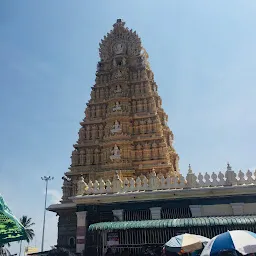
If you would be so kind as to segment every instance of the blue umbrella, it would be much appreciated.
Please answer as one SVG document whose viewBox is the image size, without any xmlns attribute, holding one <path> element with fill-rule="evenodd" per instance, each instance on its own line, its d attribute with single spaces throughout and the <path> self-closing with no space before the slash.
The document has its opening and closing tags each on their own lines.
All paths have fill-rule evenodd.
<svg viewBox="0 0 256 256">
<path fill-rule="evenodd" d="M 201 254 L 201 256 L 210 256 L 215 255 L 222 251 L 237 251 L 242 254 L 244 255 L 256 252 L 256 234 L 252 232 L 243 230 L 233 230 L 235 231 L 230 231 L 226 232 L 214 237 L 210 241 L 205 247 Z"/>
</svg>

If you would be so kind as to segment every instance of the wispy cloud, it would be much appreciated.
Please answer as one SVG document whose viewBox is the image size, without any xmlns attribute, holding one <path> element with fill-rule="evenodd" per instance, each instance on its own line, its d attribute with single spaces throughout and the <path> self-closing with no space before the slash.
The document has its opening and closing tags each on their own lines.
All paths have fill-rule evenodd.
<svg viewBox="0 0 256 256">
<path fill-rule="evenodd" d="M 61 200 L 62 195 L 60 191 L 55 189 L 49 189 L 48 191 L 48 195 L 50 200 L 49 200 L 51 204 L 55 204 L 60 202 L 59 201 Z"/>
</svg>

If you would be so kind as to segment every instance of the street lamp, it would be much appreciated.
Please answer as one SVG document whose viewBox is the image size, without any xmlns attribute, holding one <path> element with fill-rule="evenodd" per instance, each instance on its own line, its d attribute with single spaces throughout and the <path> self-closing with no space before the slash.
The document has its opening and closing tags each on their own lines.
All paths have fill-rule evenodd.
<svg viewBox="0 0 256 256">
<path fill-rule="evenodd" d="M 44 213 L 43 225 L 42 238 L 41 248 L 41 252 L 43 252 L 44 248 L 44 237 L 45 225 L 46 209 L 47 198 L 48 186 L 48 182 L 54 179 L 54 177 L 49 176 L 45 176 L 40 178 L 44 181 L 45 181 L 46 185 L 45 196 Z"/>
</svg>

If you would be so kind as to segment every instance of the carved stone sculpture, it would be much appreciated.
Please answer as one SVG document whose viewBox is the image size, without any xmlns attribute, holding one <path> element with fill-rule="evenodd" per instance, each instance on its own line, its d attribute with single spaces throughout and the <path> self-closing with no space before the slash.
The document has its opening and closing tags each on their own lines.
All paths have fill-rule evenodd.
<svg viewBox="0 0 256 256">
<path fill-rule="evenodd" d="M 117 170 L 116 172 L 113 179 L 112 184 L 112 188 L 114 193 L 118 193 L 122 191 L 122 181 L 119 176 Z"/>
<path fill-rule="evenodd" d="M 116 87 L 115 93 L 119 93 L 122 92 L 122 89 L 120 85 L 118 84 Z"/>
<path fill-rule="evenodd" d="M 77 183 L 77 195 L 84 195 L 85 191 L 86 191 L 87 185 L 84 180 L 83 176 L 82 175 Z"/>
<path fill-rule="evenodd" d="M 113 107 L 113 111 L 120 111 L 121 110 L 121 106 L 119 102 L 117 102 L 119 101 L 115 102 L 115 106 Z"/>
<path fill-rule="evenodd" d="M 79 154 L 77 150 L 73 150 L 75 151 L 72 151 L 72 158 L 71 156 L 72 160 L 72 164 L 73 166 L 77 166 L 79 163 Z"/>
<path fill-rule="evenodd" d="M 154 190 L 158 188 L 159 184 L 159 179 L 156 174 L 155 170 L 153 169 L 150 175 L 149 182 L 149 188 L 152 190 Z"/>
<path fill-rule="evenodd" d="M 121 128 L 120 123 L 116 120 L 111 130 L 112 135 L 113 134 L 116 133 L 121 132 Z"/>
<path fill-rule="evenodd" d="M 110 158 L 112 161 L 116 159 L 120 159 L 121 157 L 121 155 L 119 147 L 115 144 L 114 148 L 111 150 L 112 156 L 111 154 Z"/>
</svg>

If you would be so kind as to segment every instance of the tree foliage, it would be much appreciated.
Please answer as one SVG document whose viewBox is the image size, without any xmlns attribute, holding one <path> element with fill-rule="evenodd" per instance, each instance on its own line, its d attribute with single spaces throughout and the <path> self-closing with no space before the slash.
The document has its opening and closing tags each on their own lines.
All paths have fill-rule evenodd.
<svg viewBox="0 0 256 256">
<path fill-rule="evenodd" d="M 32 226 L 36 224 L 33 221 L 32 223 L 32 219 L 27 216 L 23 215 L 20 219 L 21 224 L 22 224 L 25 229 L 25 231 L 27 238 L 26 240 L 28 243 L 33 240 L 34 236 L 35 236 L 34 231 L 31 227 Z"/>
<path fill-rule="evenodd" d="M 50 251 L 49 252 L 47 255 L 48 256 L 77 256 L 68 250 L 63 248 L 55 248 Z"/>
</svg>

